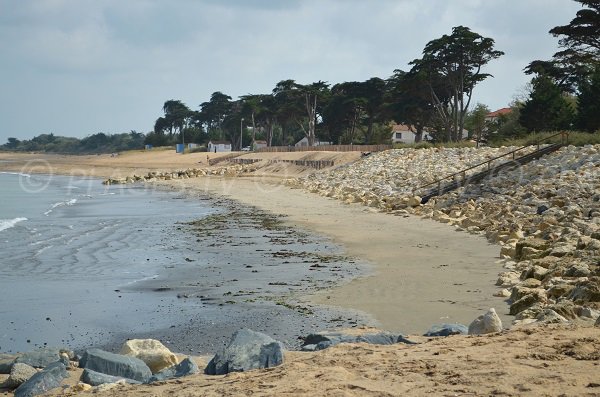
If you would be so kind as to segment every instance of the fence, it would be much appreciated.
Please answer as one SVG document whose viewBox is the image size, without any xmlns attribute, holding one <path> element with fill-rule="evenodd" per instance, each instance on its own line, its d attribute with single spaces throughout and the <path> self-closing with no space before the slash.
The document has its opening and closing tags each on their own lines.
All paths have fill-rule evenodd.
<svg viewBox="0 0 600 397">
<path fill-rule="evenodd" d="M 208 161 L 209 166 L 211 166 L 224 161 L 230 160 L 241 155 L 241 153 L 232 153 L 230 154 L 221 156 L 216 158 L 210 159 Z"/>
<path fill-rule="evenodd" d="M 287 163 L 303 167 L 309 167 L 317 169 L 320 169 L 333 166 L 335 161 L 329 160 L 295 160 L 279 159 L 263 160 L 259 159 L 237 158 L 233 158 L 228 161 L 237 164 L 251 164 L 262 161 L 265 161 L 269 164 L 283 163 Z"/>
<path fill-rule="evenodd" d="M 317 146 L 275 146 L 260 148 L 255 151 L 258 152 L 291 152 L 314 151 L 322 151 L 345 152 L 357 151 L 366 152 L 374 152 L 392 149 L 392 145 L 321 145 Z"/>
</svg>

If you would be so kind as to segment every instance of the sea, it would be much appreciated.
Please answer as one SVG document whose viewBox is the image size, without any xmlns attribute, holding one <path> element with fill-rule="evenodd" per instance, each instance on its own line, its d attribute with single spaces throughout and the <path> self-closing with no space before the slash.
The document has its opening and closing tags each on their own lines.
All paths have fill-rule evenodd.
<svg viewBox="0 0 600 397">
<path fill-rule="evenodd" d="M 139 186 L 105 186 L 97 179 L 51 175 L 31 175 L 16 173 L 0 173 L 0 352 L 6 353 L 31 350 L 46 346 L 78 346 L 95 345 L 117 333 L 134 333 L 147 329 L 150 323 L 154 328 L 167 327 L 175 321 L 159 309 L 177 298 L 172 296 L 146 294 L 140 299 L 141 292 L 121 292 L 124 288 L 155 277 L 168 266 L 173 256 L 174 240 L 183 233 L 176 227 L 179 223 L 201 218 L 216 210 L 202 201 L 187 199 L 175 194 Z"/>
</svg>

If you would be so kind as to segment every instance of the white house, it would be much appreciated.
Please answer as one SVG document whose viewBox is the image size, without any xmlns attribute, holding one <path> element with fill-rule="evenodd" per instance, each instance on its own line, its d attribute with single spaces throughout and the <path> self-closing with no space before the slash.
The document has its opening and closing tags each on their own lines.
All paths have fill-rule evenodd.
<svg viewBox="0 0 600 397">
<path fill-rule="evenodd" d="M 413 128 L 410 126 L 402 124 L 396 124 L 392 126 L 392 134 L 391 138 L 392 144 L 400 143 L 409 144 L 415 143 L 415 137 L 416 135 Z M 423 132 L 422 140 L 425 141 L 431 139 L 429 133 L 426 131 Z"/>
<path fill-rule="evenodd" d="M 253 146 L 254 150 L 267 147 L 267 141 L 263 140 L 256 140 L 255 142 L 254 140 Z"/>
<path fill-rule="evenodd" d="M 207 147 L 207 151 L 215 153 L 220 152 L 231 152 L 232 148 L 231 146 L 231 142 L 227 141 L 212 141 L 212 140 L 208 142 Z"/>
<path fill-rule="evenodd" d="M 305 147 L 309 146 L 307 137 L 305 137 L 303 138 L 295 144 L 295 147 Z M 317 138 L 315 138 L 314 146 L 331 145 L 331 142 L 321 141 Z"/>
</svg>

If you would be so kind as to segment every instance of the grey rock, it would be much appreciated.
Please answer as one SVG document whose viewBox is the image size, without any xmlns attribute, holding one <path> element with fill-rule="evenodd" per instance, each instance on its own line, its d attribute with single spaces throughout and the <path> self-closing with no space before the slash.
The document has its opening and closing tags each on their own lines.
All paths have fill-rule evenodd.
<svg viewBox="0 0 600 397">
<path fill-rule="evenodd" d="M 49 365 L 43 370 L 34 375 L 16 389 L 14 395 L 16 397 L 30 397 L 42 394 L 60 386 L 62 380 L 68 377 L 68 375 L 65 367 L 61 362 L 56 362 Z"/>
<path fill-rule="evenodd" d="M 2 386 L 9 389 L 14 389 L 18 387 L 29 379 L 38 372 L 37 370 L 31 366 L 21 363 L 14 363 L 11 369 L 9 377 Z"/>
<path fill-rule="evenodd" d="M 305 338 L 302 350 L 307 351 L 322 350 L 341 343 L 363 343 L 383 345 L 389 345 L 397 343 L 416 344 L 416 343 L 407 339 L 401 334 L 396 334 L 387 332 L 369 333 L 358 335 L 351 335 L 340 332 L 319 332 L 321 333 L 310 334 Z"/>
<path fill-rule="evenodd" d="M 569 321 L 568 320 L 553 310 L 551 309 L 544 309 L 536 318 L 538 322 L 547 324 L 562 323 L 566 323 Z"/>
<path fill-rule="evenodd" d="M 21 363 L 29 365 L 35 368 L 44 368 L 50 364 L 55 362 L 59 360 L 60 356 L 61 350 L 57 348 L 46 348 L 43 349 L 27 352 L 23 354 L 15 360 L 15 363 Z"/>
<path fill-rule="evenodd" d="M 464 325 L 460 324 L 443 324 L 439 325 L 433 325 L 423 336 L 430 337 L 437 337 L 439 336 L 444 337 L 452 335 L 463 334 L 468 334 L 468 327 Z"/>
<path fill-rule="evenodd" d="M 165 369 L 155 374 L 151 377 L 149 382 L 161 381 L 173 378 L 177 378 L 194 374 L 199 373 L 199 369 L 196 363 L 188 357 L 183 360 L 178 364 Z"/>
<path fill-rule="evenodd" d="M 86 368 L 83 372 L 80 378 L 81 382 L 88 384 L 92 386 L 98 386 L 102 384 L 111 383 L 116 383 L 120 381 L 124 381 L 130 384 L 140 384 L 143 383 L 135 380 L 122 377 L 109 375 L 97 372 Z"/>
<path fill-rule="evenodd" d="M 490 308 L 484 315 L 481 315 L 470 324 L 468 330 L 469 335 L 474 335 L 485 334 L 490 333 L 501 332 L 503 328 L 501 320 L 494 309 Z"/>
<path fill-rule="evenodd" d="M 283 363 L 283 349 L 281 343 L 276 341 L 267 335 L 246 329 L 241 329 L 234 333 L 228 345 L 214 356 L 205 369 L 205 373 L 209 375 L 221 375 L 233 372 L 239 372 L 262 368 L 267 368 L 277 366 Z"/>
<path fill-rule="evenodd" d="M 18 355 L 6 354 L 0 353 L 0 374 L 10 374 L 12 366 Z"/>
<path fill-rule="evenodd" d="M 537 215 L 541 215 L 550 208 L 545 205 L 541 205 L 537 207 L 537 212 L 536 210 Z"/>
<path fill-rule="evenodd" d="M 113 376 L 136 380 L 146 384 L 152 375 L 151 371 L 147 365 L 141 360 L 133 357 L 116 354 L 97 349 L 89 349 L 83 355 L 79 363 L 79 368 L 86 368 L 94 371 Z"/>
<path fill-rule="evenodd" d="M 596 320 L 595 325 L 596 327 L 600 327 L 600 318 L 599 316 Z"/>
</svg>

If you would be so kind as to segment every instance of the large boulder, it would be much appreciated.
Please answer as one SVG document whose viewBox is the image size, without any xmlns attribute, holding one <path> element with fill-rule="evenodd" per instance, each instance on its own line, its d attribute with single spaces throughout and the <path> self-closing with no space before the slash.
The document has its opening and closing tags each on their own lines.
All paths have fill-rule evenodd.
<svg viewBox="0 0 600 397">
<path fill-rule="evenodd" d="M 68 351 L 63 349 L 53 348 L 45 348 L 25 353 L 19 356 L 15 361 L 17 363 L 23 363 L 31 366 L 35 368 L 44 368 L 50 364 L 55 362 L 59 360 L 63 352 L 70 356 L 73 354 Z"/>
<path fill-rule="evenodd" d="M 449 324 L 433 325 L 423 336 L 430 337 L 440 337 L 438 336 L 444 337 L 452 335 L 463 334 L 468 334 L 468 328 L 464 325 L 456 323 L 458 324 Z"/>
<path fill-rule="evenodd" d="M 63 363 L 59 362 L 56 362 L 49 365 L 43 370 L 35 374 L 15 390 L 14 397 L 31 397 L 40 395 L 60 386 L 62 380 L 68 377 L 67 371 Z"/>
<path fill-rule="evenodd" d="M 134 384 L 141 384 L 141 382 L 131 379 L 115 376 L 105 374 L 85 368 L 80 378 L 80 381 L 86 384 L 93 386 L 97 386 L 108 383 L 115 383 L 124 381 L 125 383 Z"/>
<path fill-rule="evenodd" d="M 485 314 L 481 315 L 477 318 L 469 325 L 468 332 L 469 335 L 475 335 L 486 334 L 490 333 L 501 332 L 503 328 L 501 320 L 497 314 L 494 308 L 490 308 Z"/>
<path fill-rule="evenodd" d="M 166 368 L 176 365 L 179 361 L 174 353 L 173 353 L 158 340 L 150 339 L 134 339 L 132 340 L 128 340 L 122 347 L 120 353 L 124 355 L 135 357 L 143 361 L 151 370 L 153 374 L 154 374 Z"/>
<path fill-rule="evenodd" d="M 140 359 L 133 357 L 116 354 L 97 349 L 89 349 L 83 355 L 79 363 L 79 367 L 88 369 L 105 374 L 124 378 L 136 380 L 143 383 L 147 383 L 152 374 L 150 368 Z"/>
<path fill-rule="evenodd" d="M 234 333 L 228 345 L 214 356 L 205 369 L 205 373 L 209 375 L 221 375 L 233 372 L 241 372 L 254 369 L 267 368 L 277 366 L 283 363 L 283 349 L 281 343 L 276 341 L 267 335 L 246 329 L 241 329 Z"/>
<path fill-rule="evenodd" d="M 38 372 L 36 369 L 29 365 L 21 363 L 14 363 L 11 369 L 10 374 L 8 378 L 1 386 L 10 389 L 15 389 L 25 382 Z"/>
<path fill-rule="evenodd" d="M 10 374 L 14 362 L 18 356 L 16 355 L 6 354 L 0 353 L 0 374 Z"/>
<path fill-rule="evenodd" d="M 199 371 L 198 365 L 189 357 L 183 360 L 178 364 L 171 367 L 165 369 L 155 374 L 151 377 L 149 382 L 163 381 L 164 380 L 186 376 L 198 373 Z"/>
</svg>

